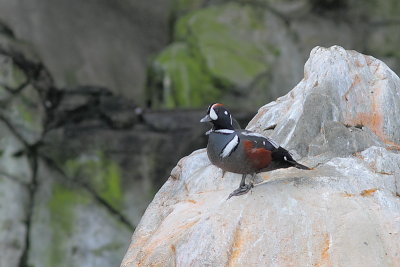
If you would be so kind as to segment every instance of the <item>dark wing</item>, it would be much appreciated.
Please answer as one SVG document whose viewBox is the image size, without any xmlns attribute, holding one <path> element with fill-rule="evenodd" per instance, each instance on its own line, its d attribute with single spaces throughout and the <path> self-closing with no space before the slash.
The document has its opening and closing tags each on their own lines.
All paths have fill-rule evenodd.
<svg viewBox="0 0 400 267">
<path fill-rule="evenodd" d="M 272 160 L 279 163 L 280 167 L 295 167 L 301 169 L 309 170 L 310 168 L 299 163 L 295 161 L 290 153 L 270 138 L 264 136 L 260 134 L 249 131 L 242 131 L 242 135 L 246 136 L 247 139 L 253 141 L 253 148 L 264 148 L 272 152 Z"/>
<path fill-rule="evenodd" d="M 254 149 L 255 148 L 264 148 L 270 151 L 273 151 L 279 148 L 279 146 L 276 142 L 269 138 L 257 133 L 245 130 L 243 130 L 239 133 L 241 133 L 242 137 L 243 138 L 247 140 L 252 141 Z"/>
</svg>

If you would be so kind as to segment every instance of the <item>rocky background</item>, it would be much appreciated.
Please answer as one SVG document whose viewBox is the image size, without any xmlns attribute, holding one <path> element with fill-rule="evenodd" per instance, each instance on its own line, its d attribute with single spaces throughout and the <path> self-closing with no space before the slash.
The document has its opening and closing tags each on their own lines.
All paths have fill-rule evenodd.
<svg viewBox="0 0 400 267">
<path fill-rule="evenodd" d="M 131 235 L 151 199 L 167 178 L 171 169 L 181 157 L 205 145 L 204 130 L 197 122 L 210 102 L 219 101 L 233 107 L 235 116 L 241 118 L 243 127 L 259 107 L 292 89 L 303 78 L 303 66 L 312 48 L 317 45 L 328 46 L 335 44 L 380 58 L 400 74 L 400 55 L 398 49 L 400 38 L 400 3 L 396 0 L 377 1 L 343 0 L 249 0 L 227 1 L 218 0 L 84 1 L 53 0 L 45 1 L 0 0 L 0 255 L 0 266 L 115 266 L 119 264 L 128 246 Z"/>
</svg>

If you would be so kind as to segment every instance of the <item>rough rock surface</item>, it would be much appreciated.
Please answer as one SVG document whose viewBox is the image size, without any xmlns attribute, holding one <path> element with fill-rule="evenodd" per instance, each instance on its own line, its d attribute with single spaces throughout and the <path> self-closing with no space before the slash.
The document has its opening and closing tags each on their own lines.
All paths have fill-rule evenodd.
<svg viewBox="0 0 400 267">
<path fill-rule="evenodd" d="M 181 160 L 148 208 L 133 236 L 132 242 L 122 262 L 122 266 L 291 266 L 400 266 L 400 175 L 399 130 L 400 78 L 383 63 L 372 57 L 335 46 L 330 48 L 317 47 L 313 49 L 304 69 L 304 79 L 287 95 L 263 107 L 250 123 L 248 128 L 274 137 L 293 152 L 299 161 L 315 168 L 309 171 L 292 168 L 260 173 L 256 179 L 259 183 L 246 195 L 226 200 L 229 193 L 237 187 L 241 175 L 227 173 L 223 178 L 221 170 L 210 164 L 204 149 L 196 151 Z"/>
<path fill-rule="evenodd" d="M 0 267 L 39 266 L 114 266 L 119 263 L 129 243 L 129 237 L 155 193 L 164 182 L 169 172 L 181 157 L 206 144 L 205 131 L 197 126 L 203 111 L 197 110 L 169 111 L 152 111 L 139 109 L 127 99 L 113 94 L 105 88 L 92 86 L 77 86 L 66 90 L 56 87 L 46 67 L 35 59 L 34 52 L 15 38 L 10 30 L 2 29 L 0 24 Z M 249 116 L 243 113 L 242 118 L 249 122 Z"/>
<path fill-rule="evenodd" d="M 146 80 L 147 60 L 150 55 L 157 52 L 167 44 L 169 34 L 170 0 L 132 1 L 80 1 L 58 0 L 44 1 L 0 0 L 0 22 L 3 21 L 14 30 L 16 37 L 27 42 L 33 46 L 49 69 L 58 87 L 67 87 L 87 84 L 110 88 L 113 92 L 127 96 L 135 100 L 138 105 L 144 100 L 144 88 Z"/>
<path fill-rule="evenodd" d="M 398 0 L 374 1 L 365 1 L 361 6 L 358 1 L 296 0 L 244 0 L 229 1 L 223 0 L 198 0 L 194 1 L 177 1 L 174 9 L 177 13 L 174 28 L 173 43 L 164 49 L 153 61 L 152 68 L 154 75 L 150 75 L 151 102 L 155 106 L 190 106 L 219 101 L 251 110 L 287 93 L 302 77 L 301 70 L 310 50 L 317 45 L 324 46 L 338 45 L 373 55 L 385 60 L 390 67 L 398 72 L 400 68 L 400 58 L 397 47 L 400 35 L 396 33 L 400 23 L 400 6 Z"/>
<path fill-rule="evenodd" d="M 395 71 L 400 71 L 400 56 L 398 52 L 400 16 L 399 0 L 370 1 L 320 0 L 154 0 L 145 1 L 125 0 L 114 1 L 98 0 L 77 1 L 65 0 L 0 0 L 0 31 L 10 32 L 9 28 L 14 29 L 15 35 L 27 44 L 35 48 L 54 78 L 57 86 L 93 85 L 106 87 L 115 93 L 130 97 L 139 106 L 147 105 L 146 96 L 154 107 L 192 107 L 207 104 L 223 97 L 225 102 L 239 104 L 252 111 L 257 107 L 284 94 L 301 79 L 301 68 L 308 55 L 308 51 L 317 45 L 329 46 L 337 44 L 382 58 Z M 154 73 L 147 73 L 151 61 Z"/>
</svg>

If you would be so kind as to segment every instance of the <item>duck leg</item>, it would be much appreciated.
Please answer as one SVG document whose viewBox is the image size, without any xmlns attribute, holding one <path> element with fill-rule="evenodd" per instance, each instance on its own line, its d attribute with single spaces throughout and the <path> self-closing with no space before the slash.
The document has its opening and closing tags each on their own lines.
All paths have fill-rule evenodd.
<svg viewBox="0 0 400 267">
<path fill-rule="evenodd" d="M 253 184 L 254 183 L 245 184 L 245 181 L 247 174 L 243 174 L 242 177 L 240 184 L 238 189 L 234 190 L 228 197 L 229 200 L 232 196 L 237 196 L 245 194 L 252 188 L 254 187 Z"/>
</svg>

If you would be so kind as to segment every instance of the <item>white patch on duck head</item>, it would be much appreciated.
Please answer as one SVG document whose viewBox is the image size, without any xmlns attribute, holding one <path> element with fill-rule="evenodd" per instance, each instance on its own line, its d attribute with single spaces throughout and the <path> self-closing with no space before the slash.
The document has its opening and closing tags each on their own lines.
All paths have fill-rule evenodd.
<svg viewBox="0 0 400 267">
<path fill-rule="evenodd" d="M 210 114 L 209 115 L 212 120 L 217 120 L 218 118 L 218 116 L 215 111 L 214 108 L 211 108 L 210 110 Z"/>
</svg>

